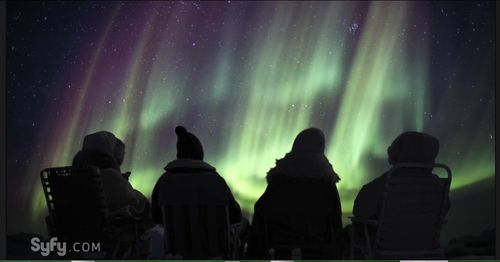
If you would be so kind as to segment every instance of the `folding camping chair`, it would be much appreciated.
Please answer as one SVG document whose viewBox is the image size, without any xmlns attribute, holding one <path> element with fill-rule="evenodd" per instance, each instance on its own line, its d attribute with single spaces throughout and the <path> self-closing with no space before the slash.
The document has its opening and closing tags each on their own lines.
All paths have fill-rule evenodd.
<svg viewBox="0 0 500 262">
<path fill-rule="evenodd" d="M 440 164 L 401 163 L 394 166 L 388 173 L 379 220 L 362 219 L 351 217 L 352 222 L 351 235 L 351 258 L 353 258 L 355 249 L 359 249 L 367 258 L 404 259 L 419 259 L 440 258 L 444 256 L 443 250 L 439 248 L 439 235 L 445 214 L 445 202 L 448 196 L 452 174 L 450 169 L 446 165 Z M 404 176 L 406 168 L 411 168 L 412 172 L 418 169 L 422 170 L 436 168 L 443 168 L 447 174 L 447 178 L 431 179 L 427 176 Z M 357 242 L 355 226 L 362 226 L 364 241 Z M 371 240 L 369 227 L 376 227 L 376 233 Z"/>
<path fill-rule="evenodd" d="M 281 183 L 279 189 L 261 197 L 265 206 L 264 225 L 264 244 L 267 251 L 268 259 L 334 259 L 340 257 L 339 232 L 335 233 L 335 224 L 339 218 L 335 217 L 337 210 L 333 209 L 336 202 L 332 185 L 320 179 L 316 179 L 296 177 L 287 179 L 287 183 Z"/>
<path fill-rule="evenodd" d="M 281 240 L 276 234 L 273 229 L 273 222 L 269 222 L 277 219 L 267 219 L 268 222 L 265 225 L 265 242 L 266 250 L 268 250 L 268 259 L 275 260 L 277 259 L 282 260 L 282 259 L 286 260 L 290 259 L 294 260 L 307 259 L 334 259 L 333 254 L 336 248 L 335 241 L 335 235 L 333 227 L 333 218 L 329 217 L 314 217 L 300 216 L 290 217 L 290 216 L 285 219 L 298 221 L 295 225 L 302 224 L 309 228 L 311 233 L 303 235 L 300 240 L 290 242 Z M 318 225 L 323 225 L 322 228 L 327 228 L 329 229 L 321 233 L 323 238 L 319 239 L 317 237 L 318 232 L 313 233 Z"/>
<path fill-rule="evenodd" d="M 225 193 L 227 188 L 218 180 L 209 175 L 189 174 L 170 174 L 161 186 L 160 190 L 159 203 L 161 207 L 164 229 L 165 258 L 190 259 L 235 259 L 239 249 L 236 231 L 229 225 L 229 208 L 228 197 Z"/>
<path fill-rule="evenodd" d="M 109 210 L 103 188 L 100 172 L 98 168 L 91 166 L 77 170 L 69 167 L 48 168 L 41 171 L 40 175 L 49 213 L 46 219 L 48 231 L 51 237 L 58 237 L 58 241 L 65 241 L 70 248 L 75 243 L 90 243 L 99 247 L 87 253 L 68 253 L 67 256 L 73 258 L 118 258 L 126 254 L 138 254 L 137 249 L 123 246 L 120 240 L 120 225 L 133 222 L 137 226 L 136 221 L 127 221 L 120 217 L 113 217 Z"/>
</svg>

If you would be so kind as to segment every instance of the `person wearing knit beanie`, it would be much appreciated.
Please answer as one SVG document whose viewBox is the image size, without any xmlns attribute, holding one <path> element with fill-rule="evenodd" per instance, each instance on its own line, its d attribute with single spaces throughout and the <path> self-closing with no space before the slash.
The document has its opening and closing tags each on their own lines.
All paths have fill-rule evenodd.
<svg viewBox="0 0 500 262">
<path fill-rule="evenodd" d="M 203 160 L 204 154 L 202 145 L 198 138 L 193 134 L 188 132 L 185 127 L 181 126 L 177 126 L 175 129 L 175 133 L 177 134 L 177 145 L 176 143 L 177 151 L 177 159 L 184 159 L 182 158 L 188 159 Z"/>
<path fill-rule="evenodd" d="M 240 207 L 233 196 L 223 177 L 218 174 L 213 166 L 203 161 L 204 157 L 203 145 L 197 137 L 182 126 L 175 127 L 175 133 L 177 137 L 176 149 L 177 149 L 176 159 L 170 162 L 164 167 L 165 173 L 159 178 L 154 187 L 152 194 L 152 213 L 155 224 L 163 225 L 163 218 L 161 210 L 161 203 L 165 203 L 165 201 L 184 203 L 188 200 L 194 202 L 209 202 L 213 199 L 226 199 L 229 205 L 229 215 L 230 223 L 239 223 L 242 219 L 242 215 Z"/>
</svg>

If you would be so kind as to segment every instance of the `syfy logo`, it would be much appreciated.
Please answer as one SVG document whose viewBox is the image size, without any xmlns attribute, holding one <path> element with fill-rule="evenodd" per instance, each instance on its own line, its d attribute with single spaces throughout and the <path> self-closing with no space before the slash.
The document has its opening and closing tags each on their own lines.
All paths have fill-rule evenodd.
<svg viewBox="0 0 500 262">
<path fill-rule="evenodd" d="M 76 242 L 72 245 L 72 249 L 68 249 L 67 243 L 58 241 L 57 237 L 53 237 L 47 242 L 42 242 L 39 237 L 35 237 L 31 239 L 31 250 L 34 252 L 40 252 L 42 256 L 49 256 L 52 252 L 56 252 L 57 256 L 64 256 L 70 252 L 76 252 L 74 253 L 83 252 L 100 252 L 100 243 L 90 243 L 84 242 L 82 243 Z"/>
</svg>

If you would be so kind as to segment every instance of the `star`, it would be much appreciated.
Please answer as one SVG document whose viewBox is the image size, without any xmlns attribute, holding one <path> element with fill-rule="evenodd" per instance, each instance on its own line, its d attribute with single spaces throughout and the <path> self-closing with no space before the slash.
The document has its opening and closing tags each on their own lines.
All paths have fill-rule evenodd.
<svg viewBox="0 0 500 262">
<path fill-rule="evenodd" d="M 354 34 L 359 29 L 359 25 L 355 22 L 351 25 L 350 24 L 349 31 L 349 32 Z"/>
</svg>

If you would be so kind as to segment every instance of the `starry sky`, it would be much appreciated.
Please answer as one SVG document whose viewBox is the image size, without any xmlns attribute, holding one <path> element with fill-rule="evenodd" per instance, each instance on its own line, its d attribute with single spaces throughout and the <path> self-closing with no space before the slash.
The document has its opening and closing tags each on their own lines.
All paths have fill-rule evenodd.
<svg viewBox="0 0 500 262">
<path fill-rule="evenodd" d="M 453 172 L 452 193 L 492 179 L 494 175 L 494 2 L 447 3 L 443 2 L 244 2 L 240 1 L 114 2 L 61 2 L 7 3 L 7 63 L 8 69 L 7 108 L 8 228 L 13 233 L 21 230 L 42 232 L 46 208 L 38 173 L 42 168 L 69 165 L 86 134 L 102 130 L 111 131 L 124 141 L 127 147 L 123 170 L 131 170 L 131 185 L 148 196 L 166 164 L 175 158 L 175 125 L 182 125 L 199 137 L 204 146 L 206 161 L 215 166 L 228 183 L 242 208 L 251 213 L 255 202 L 265 189 L 265 175 L 275 162 L 289 152 L 295 136 L 304 128 L 315 126 L 323 130 L 327 139 L 326 154 L 341 179 L 338 184 L 344 213 L 351 212 L 354 199 L 361 186 L 388 169 L 385 149 L 400 132 L 412 130 L 428 132 L 440 139 L 441 149 L 437 161 L 448 164 Z"/>
</svg>

